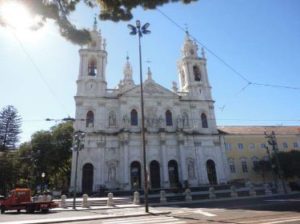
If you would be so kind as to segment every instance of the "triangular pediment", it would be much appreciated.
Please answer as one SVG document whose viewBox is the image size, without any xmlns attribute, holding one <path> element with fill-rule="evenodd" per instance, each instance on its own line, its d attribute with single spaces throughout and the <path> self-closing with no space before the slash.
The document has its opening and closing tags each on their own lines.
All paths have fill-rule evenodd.
<svg viewBox="0 0 300 224">
<path fill-rule="evenodd" d="M 149 97 L 153 96 L 168 97 L 177 97 L 177 94 L 173 92 L 151 80 L 152 81 L 145 81 L 143 84 L 143 89 L 144 97 L 150 96 Z M 133 88 L 127 91 L 122 94 L 124 96 L 140 96 L 140 85 L 138 85 Z"/>
</svg>

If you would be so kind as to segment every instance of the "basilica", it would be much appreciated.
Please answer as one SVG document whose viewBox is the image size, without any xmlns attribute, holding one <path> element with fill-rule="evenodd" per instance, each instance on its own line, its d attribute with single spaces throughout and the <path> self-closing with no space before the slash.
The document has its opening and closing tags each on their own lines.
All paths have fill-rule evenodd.
<svg viewBox="0 0 300 224">
<path fill-rule="evenodd" d="M 181 54 L 177 64 L 179 84 L 173 83 L 172 89 L 168 89 L 162 86 L 155 81 L 149 68 L 145 79 L 143 83 L 144 91 L 145 124 L 147 181 L 150 189 L 174 188 L 187 184 L 192 187 L 210 184 L 221 184 L 227 182 L 229 174 L 224 140 L 220 135 L 216 125 L 214 106 L 208 77 L 206 59 L 204 51 L 199 54 L 197 45 L 189 36 L 187 31 L 181 50 Z M 71 182 L 70 190 L 74 189 L 75 179 L 77 191 L 90 194 L 102 188 L 124 190 L 143 188 L 144 181 L 141 127 L 140 84 L 134 82 L 132 77 L 133 73 L 129 58 L 125 62 L 123 73 L 123 78 L 115 89 L 108 89 L 106 78 L 106 66 L 108 54 L 106 50 L 106 44 L 95 24 L 91 33 L 92 40 L 89 45 L 79 50 L 80 62 L 77 83 L 77 92 L 75 97 L 76 111 L 74 129 L 86 132 L 83 149 L 78 152 L 78 166 L 76 178 L 75 177 L 76 158 L 77 152 L 73 150 Z"/>
</svg>

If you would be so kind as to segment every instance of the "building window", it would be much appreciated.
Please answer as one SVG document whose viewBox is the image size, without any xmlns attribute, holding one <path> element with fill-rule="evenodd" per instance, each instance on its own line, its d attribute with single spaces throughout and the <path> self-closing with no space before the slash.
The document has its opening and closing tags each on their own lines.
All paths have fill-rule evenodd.
<svg viewBox="0 0 300 224">
<path fill-rule="evenodd" d="M 225 149 L 229 151 L 230 150 L 232 149 L 232 145 L 229 143 L 225 143 Z"/>
<path fill-rule="evenodd" d="M 251 143 L 250 143 L 248 147 L 250 150 L 256 149 L 255 148 L 255 144 Z"/>
<path fill-rule="evenodd" d="M 267 144 L 263 143 L 260 145 L 261 149 L 266 149 L 266 145 Z"/>
<path fill-rule="evenodd" d="M 283 148 L 286 148 L 284 149 L 288 148 L 288 144 L 285 142 L 283 142 Z"/>
<path fill-rule="evenodd" d="M 254 168 L 258 166 L 259 160 L 257 157 L 253 157 L 252 159 L 253 165 Z"/>
<path fill-rule="evenodd" d="M 134 108 L 131 112 L 131 125 L 136 126 L 138 125 L 138 114 L 136 110 Z"/>
<path fill-rule="evenodd" d="M 244 147 L 242 143 L 238 143 L 238 149 L 243 150 Z"/>
<path fill-rule="evenodd" d="M 207 116 L 203 113 L 201 115 L 202 128 L 208 128 Z"/>
<path fill-rule="evenodd" d="M 247 173 L 248 171 L 248 169 L 247 162 L 244 160 L 241 161 L 242 169 L 243 173 Z"/>
<path fill-rule="evenodd" d="M 297 142 L 294 142 L 293 145 L 294 148 L 298 148 L 299 147 Z"/>
<path fill-rule="evenodd" d="M 97 72 L 97 69 L 96 60 L 93 59 L 89 61 L 88 68 L 88 75 L 91 76 L 96 76 Z"/>
<path fill-rule="evenodd" d="M 232 173 L 236 173 L 236 171 L 234 161 L 233 159 L 229 159 L 229 164 L 230 172 Z"/>
<path fill-rule="evenodd" d="M 195 66 L 193 66 L 194 80 L 196 81 L 200 81 L 201 79 L 201 73 L 199 68 L 196 64 Z"/>
<path fill-rule="evenodd" d="M 94 113 L 92 111 L 88 111 L 86 117 L 86 127 L 94 127 Z"/>
<path fill-rule="evenodd" d="M 168 109 L 165 114 L 166 122 L 166 126 L 172 126 L 173 124 L 172 118 L 172 114 Z"/>
</svg>

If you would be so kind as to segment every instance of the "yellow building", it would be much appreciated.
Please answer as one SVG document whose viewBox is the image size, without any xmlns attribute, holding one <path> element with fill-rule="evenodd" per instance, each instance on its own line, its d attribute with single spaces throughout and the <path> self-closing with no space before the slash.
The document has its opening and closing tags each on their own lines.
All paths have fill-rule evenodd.
<svg viewBox="0 0 300 224">
<path fill-rule="evenodd" d="M 264 178 L 262 173 L 255 172 L 253 169 L 254 163 L 260 160 L 268 160 L 269 158 L 267 151 L 267 147 L 271 153 L 273 148 L 267 144 L 267 140 L 264 133 L 270 134 L 273 130 L 275 133 L 279 151 L 283 151 L 300 150 L 300 126 L 219 126 L 218 128 L 224 140 L 226 153 L 228 160 L 229 172 L 230 176 L 229 179 L 234 180 L 249 180 L 255 183 L 267 181 L 272 181 L 272 172 L 266 172 Z"/>
</svg>

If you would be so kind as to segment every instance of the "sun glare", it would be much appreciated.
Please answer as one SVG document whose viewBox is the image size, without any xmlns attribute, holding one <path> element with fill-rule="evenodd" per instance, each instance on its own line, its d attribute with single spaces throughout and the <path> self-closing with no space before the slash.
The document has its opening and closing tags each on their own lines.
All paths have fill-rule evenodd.
<svg viewBox="0 0 300 224">
<path fill-rule="evenodd" d="M 0 10 L 2 18 L 7 25 L 10 26 L 15 29 L 27 29 L 31 27 L 29 26 L 33 26 L 34 20 L 32 16 L 29 12 L 28 10 L 23 4 L 15 2 L 10 2 L 0 6 Z"/>
<path fill-rule="evenodd" d="M 31 39 L 36 37 L 37 32 L 30 29 L 31 28 L 36 24 L 37 20 L 37 18 L 32 16 L 31 14 L 25 5 L 20 2 L 14 1 L 9 1 L 11 2 L 1 4 L 0 7 L 0 15 L 2 20 L 6 26 L 14 30 L 14 32 L 21 36 L 22 36 L 23 39 Z"/>
</svg>

